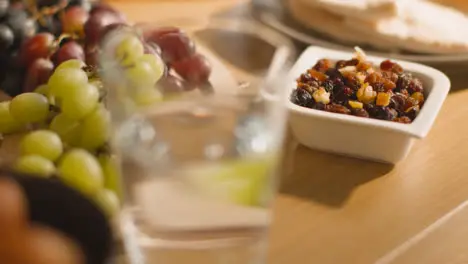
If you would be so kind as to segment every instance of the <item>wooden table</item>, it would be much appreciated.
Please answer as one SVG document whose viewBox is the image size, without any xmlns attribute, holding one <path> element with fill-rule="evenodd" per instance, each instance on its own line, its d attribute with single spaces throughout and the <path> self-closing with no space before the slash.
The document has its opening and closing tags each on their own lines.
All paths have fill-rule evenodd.
<svg viewBox="0 0 468 264">
<path fill-rule="evenodd" d="M 463 202 L 468 198 L 468 94 L 468 90 L 460 90 L 450 94 L 433 128 L 427 138 L 418 142 L 407 159 L 394 167 L 386 165 L 328 154 L 298 146 L 291 137 L 287 142 L 287 152 L 281 188 L 274 207 L 274 223 L 271 230 L 271 239 L 268 264 L 298 263 L 343 264 L 353 263 L 360 264 L 374 263 L 381 257 L 416 235 Z M 226 11 L 241 1 L 221 0 L 152 1 L 148 0 L 115 0 L 113 4 L 126 13 L 132 21 L 154 21 L 162 19 L 169 19 L 186 14 L 205 17 Z M 447 232 L 433 233 L 436 237 L 415 253 L 416 259 L 398 263 L 427 264 L 468 263 L 468 258 L 459 258 L 468 249 L 459 246 L 466 244 L 468 236 L 446 237 Z M 434 241 L 441 245 L 448 242 L 458 246 L 451 250 L 440 252 L 434 250 Z M 468 222 L 454 221 L 448 228 L 460 232 L 468 228 Z M 458 262 L 440 262 L 443 256 L 457 257 Z M 421 261 L 422 253 L 439 259 Z M 382 142 L 381 147 L 385 149 L 386 143 Z"/>
</svg>

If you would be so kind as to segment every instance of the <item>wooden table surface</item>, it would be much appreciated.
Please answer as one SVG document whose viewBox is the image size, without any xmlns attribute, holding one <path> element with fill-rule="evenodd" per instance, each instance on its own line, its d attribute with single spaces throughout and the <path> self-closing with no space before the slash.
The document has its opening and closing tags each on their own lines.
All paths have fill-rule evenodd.
<svg viewBox="0 0 468 264">
<path fill-rule="evenodd" d="M 420 233 L 426 234 L 426 228 L 464 202 L 468 197 L 468 90 L 459 90 L 449 95 L 431 132 L 425 139 L 417 142 L 408 158 L 396 166 L 391 166 L 328 154 L 298 146 L 291 137 L 287 141 L 286 168 L 282 176 L 282 184 L 274 206 L 274 222 L 272 226 L 268 264 L 298 263 L 341 264 L 360 264 L 375 263 L 380 258 Z M 151 0 L 114 0 L 114 5 L 125 12 L 131 21 L 146 22 L 163 20 L 186 15 L 205 17 L 225 11 L 244 1 L 222 0 L 175 0 L 171 1 Z M 468 263 L 468 258 L 462 254 L 468 252 L 466 247 L 449 247 L 455 249 L 433 250 L 447 243 L 465 246 L 468 236 L 449 236 L 453 234 L 468 234 L 460 231 L 468 228 L 468 221 L 452 221 L 446 229 L 454 232 L 434 232 L 431 240 L 415 252 L 416 259 L 397 262 L 416 264 Z M 381 146 L 384 150 L 387 146 L 383 141 Z M 439 258 L 430 260 L 427 256 Z"/>
</svg>

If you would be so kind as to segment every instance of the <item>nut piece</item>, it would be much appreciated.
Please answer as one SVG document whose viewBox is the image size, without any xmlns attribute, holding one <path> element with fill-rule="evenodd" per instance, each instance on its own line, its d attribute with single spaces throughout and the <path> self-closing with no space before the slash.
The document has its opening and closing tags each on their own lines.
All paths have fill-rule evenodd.
<svg viewBox="0 0 468 264">
<path fill-rule="evenodd" d="M 326 91 L 323 87 L 321 87 L 316 91 L 314 92 L 313 97 L 316 102 L 319 103 L 327 104 L 330 103 L 330 93 Z"/>
<path fill-rule="evenodd" d="M 360 87 L 356 94 L 357 96 L 359 101 L 360 101 L 367 104 L 374 102 L 375 99 L 377 95 L 377 92 L 373 91 L 373 87 L 368 84 L 369 83 L 364 83 L 361 88 Z"/>
<path fill-rule="evenodd" d="M 362 109 L 363 107 L 363 103 L 362 103 L 358 101 L 350 101 L 348 102 L 350 106 L 354 109 Z"/>
<path fill-rule="evenodd" d="M 391 95 L 389 93 L 381 92 L 377 94 L 376 105 L 379 106 L 388 106 L 390 103 Z"/>
</svg>

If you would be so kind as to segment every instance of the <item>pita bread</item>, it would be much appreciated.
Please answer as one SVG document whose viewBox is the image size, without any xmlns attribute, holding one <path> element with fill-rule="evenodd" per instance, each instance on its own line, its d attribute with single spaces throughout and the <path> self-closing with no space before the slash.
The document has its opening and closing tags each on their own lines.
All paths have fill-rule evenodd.
<svg viewBox="0 0 468 264">
<path fill-rule="evenodd" d="M 386 41 L 379 41 L 379 39 L 374 36 L 370 35 L 365 32 L 344 26 L 344 17 L 336 15 L 319 8 L 313 7 L 304 3 L 303 0 L 285 0 L 287 6 L 292 16 L 300 23 L 323 34 L 340 41 L 355 45 L 364 44 L 370 44 L 379 48 L 388 49 L 394 46 Z M 372 43 L 368 41 L 372 39 Z"/>
<path fill-rule="evenodd" d="M 400 7 L 398 16 L 373 21 L 369 21 L 347 17 L 344 20 L 347 26 L 361 32 L 372 33 L 376 37 L 390 41 L 394 43 L 399 47 L 410 51 L 427 53 L 442 54 L 462 52 L 468 52 L 468 17 L 459 11 L 426 1 L 421 0 L 417 1 L 412 0 L 407 2 Z"/>
<path fill-rule="evenodd" d="M 397 13 L 397 7 L 396 2 L 400 0 L 302 0 L 304 5 L 322 9 L 326 10 L 331 13 L 341 16 L 350 17 L 359 17 L 360 19 L 371 20 L 380 19 L 378 18 L 395 16 Z"/>
</svg>

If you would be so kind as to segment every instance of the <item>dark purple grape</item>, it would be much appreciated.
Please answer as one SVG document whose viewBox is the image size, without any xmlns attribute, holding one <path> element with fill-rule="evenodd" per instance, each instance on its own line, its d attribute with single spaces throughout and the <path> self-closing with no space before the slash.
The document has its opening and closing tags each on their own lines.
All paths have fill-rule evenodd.
<svg viewBox="0 0 468 264">
<path fill-rule="evenodd" d="M 162 53 L 161 49 L 157 44 L 149 42 L 145 42 L 147 43 L 144 43 L 144 50 L 145 54 L 154 54 L 160 56 Z"/>
<path fill-rule="evenodd" d="M 83 49 L 82 46 L 75 41 L 69 41 L 64 44 L 53 54 L 52 58 L 54 62 L 57 66 L 61 64 L 62 62 L 73 59 L 77 59 L 80 60 L 85 61 L 85 54 Z"/>
<path fill-rule="evenodd" d="M 120 12 L 111 6 L 107 4 L 103 3 L 96 3 L 91 9 L 89 13 L 91 17 L 99 14 L 100 13 L 112 13 L 114 17 L 116 17 L 119 21 L 124 22 L 126 22 L 126 18 L 124 14 Z"/>
<path fill-rule="evenodd" d="M 162 35 L 158 40 L 150 40 L 155 43 L 161 48 L 162 52 L 162 58 L 167 64 L 171 64 L 191 57 L 195 54 L 195 44 L 186 34 L 182 33 L 169 33 Z"/>
<path fill-rule="evenodd" d="M 108 35 L 112 32 L 116 31 L 117 30 L 131 29 L 131 26 L 127 25 L 129 24 L 121 23 L 114 23 L 109 25 L 108 25 L 103 28 L 100 34 L 100 37 L 99 44 L 103 44 L 102 41 L 105 41 L 107 35 Z"/>
<path fill-rule="evenodd" d="M 314 104 L 315 103 L 311 94 L 303 89 L 295 89 L 292 93 L 290 97 L 291 102 L 292 102 L 297 105 L 305 107 L 312 107 Z"/>
<path fill-rule="evenodd" d="M 123 19 L 114 12 L 102 10 L 103 11 L 96 11 L 92 13 L 87 21 L 84 25 L 84 31 L 86 38 L 85 37 L 86 44 L 96 45 L 101 42 L 103 30 L 108 26 L 112 24 L 121 23 L 125 23 L 125 20 Z"/>
<path fill-rule="evenodd" d="M 61 35 L 62 31 L 62 26 L 60 20 L 55 16 L 43 16 L 38 22 L 38 32 L 47 32 L 51 33 L 57 37 Z"/>
<path fill-rule="evenodd" d="M 11 29 L 15 37 L 15 45 L 19 45 L 24 40 L 28 38 L 33 36 L 36 32 L 37 26 L 34 20 L 30 18 L 28 14 L 24 8 L 19 7 L 11 5 L 9 9 L 7 14 L 4 19 L 4 23 L 8 25 Z"/>
<path fill-rule="evenodd" d="M 174 33 L 181 34 L 183 33 L 180 28 L 174 27 L 157 27 L 155 28 L 145 27 L 145 23 L 141 25 L 137 25 L 137 27 L 141 28 L 143 32 L 143 36 L 145 40 L 145 41 L 149 42 L 158 43 L 158 42 L 161 37 L 170 33 Z"/>
<path fill-rule="evenodd" d="M 166 95 L 171 95 L 188 91 L 192 90 L 196 88 L 196 86 L 190 85 L 183 80 L 175 76 L 171 75 L 167 75 L 159 80 L 157 84 L 158 89 L 160 89 L 163 94 Z"/>
<path fill-rule="evenodd" d="M 14 42 L 14 36 L 12 31 L 8 26 L 4 24 L 0 24 L 0 53 L 3 54 L 4 54 L 13 46 Z"/>
<path fill-rule="evenodd" d="M 85 48 L 85 61 L 87 65 L 92 66 L 97 66 L 99 62 L 99 47 L 96 45 L 86 45 Z"/>
<path fill-rule="evenodd" d="M 23 87 L 23 92 L 32 92 L 40 85 L 47 83 L 48 80 L 53 72 L 54 68 L 54 64 L 50 60 L 42 58 L 39 58 L 32 63 L 29 67 L 27 71 L 25 81 Z"/>
<path fill-rule="evenodd" d="M 25 75 L 25 70 L 21 68 L 10 68 L 5 75 L 5 77 L 1 83 L 0 82 L 0 87 L 4 92 L 13 97 L 21 93 L 22 93 L 23 84 Z"/>
<path fill-rule="evenodd" d="M 172 64 L 172 68 L 184 79 L 191 84 L 198 85 L 202 84 L 207 83 L 212 69 L 210 64 L 204 55 L 199 54 L 190 57 L 182 60 L 181 61 L 177 61 Z"/>
<path fill-rule="evenodd" d="M 53 35 L 49 33 L 40 33 L 27 40 L 22 46 L 20 50 L 20 60 L 23 65 L 28 66 L 38 58 L 48 58 L 51 52 L 51 48 L 55 39 Z"/>
</svg>

